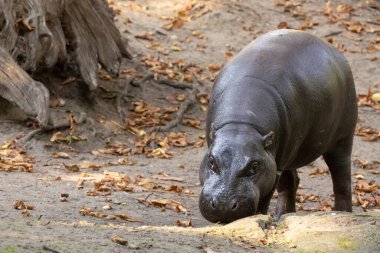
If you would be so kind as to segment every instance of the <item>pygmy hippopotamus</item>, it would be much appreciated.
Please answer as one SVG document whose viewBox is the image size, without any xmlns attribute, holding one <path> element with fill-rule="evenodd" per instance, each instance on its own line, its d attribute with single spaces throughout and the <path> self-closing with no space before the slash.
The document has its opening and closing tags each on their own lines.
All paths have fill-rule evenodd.
<svg viewBox="0 0 380 253">
<path fill-rule="evenodd" d="M 296 169 L 313 161 L 322 155 L 329 168 L 332 179 L 336 211 L 352 211 L 351 188 L 351 156 L 354 132 L 357 120 L 357 104 L 353 77 L 348 62 L 340 52 L 320 39 L 308 33 L 294 30 L 277 30 L 261 36 L 247 46 L 221 70 L 214 84 L 207 117 L 206 128 L 208 151 L 200 165 L 200 180 L 203 187 L 199 201 L 200 212 L 208 221 L 226 223 L 258 213 L 266 214 L 274 191 L 279 191 L 274 217 L 278 219 L 282 214 L 296 211 L 295 201 L 299 180 Z"/>
</svg>

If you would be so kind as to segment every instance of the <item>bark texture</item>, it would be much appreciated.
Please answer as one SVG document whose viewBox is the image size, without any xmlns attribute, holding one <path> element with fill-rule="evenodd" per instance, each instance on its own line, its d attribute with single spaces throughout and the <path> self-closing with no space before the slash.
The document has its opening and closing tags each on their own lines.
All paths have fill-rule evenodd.
<svg viewBox="0 0 380 253">
<path fill-rule="evenodd" d="M 17 64 L 5 50 L 0 47 L 0 95 L 12 103 L 16 104 L 27 114 L 37 118 L 41 126 L 46 126 L 48 118 L 47 114 L 47 110 L 49 102 L 49 92 L 42 83 L 34 80 L 21 68 Z"/>
<path fill-rule="evenodd" d="M 51 68 L 60 62 L 77 64 L 81 76 L 91 91 L 97 87 L 97 78 L 96 73 L 100 63 L 111 75 L 117 75 L 122 57 L 132 58 L 123 39 L 113 22 L 113 15 L 105 0 L 0 0 L 0 44 L 2 48 L 0 56 L 0 72 L 1 96 L 15 103 L 27 112 L 38 116 L 38 120 L 42 123 L 46 122 L 47 106 L 46 102 L 48 98 L 46 90 L 41 84 L 31 79 L 25 72 L 31 73 L 46 68 Z M 32 107 L 31 102 L 25 100 L 35 100 Z M 23 86 L 31 86 L 27 88 Z"/>
</svg>

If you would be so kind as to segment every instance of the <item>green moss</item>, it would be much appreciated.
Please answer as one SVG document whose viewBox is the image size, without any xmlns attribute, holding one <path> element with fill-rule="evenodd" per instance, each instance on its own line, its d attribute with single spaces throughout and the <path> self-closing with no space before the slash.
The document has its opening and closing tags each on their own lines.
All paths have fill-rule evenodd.
<svg viewBox="0 0 380 253">
<path fill-rule="evenodd" d="M 5 246 L 5 247 L 0 249 L 0 253 L 18 253 L 18 251 L 14 248 L 11 246 Z"/>
<path fill-rule="evenodd" d="M 345 237 L 339 237 L 339 239 L 338 244 L 340 248 L 345 249 L 349 249 L 353 250 L 354 248 L 354 241 L 349 238 Z"/>
</svg>

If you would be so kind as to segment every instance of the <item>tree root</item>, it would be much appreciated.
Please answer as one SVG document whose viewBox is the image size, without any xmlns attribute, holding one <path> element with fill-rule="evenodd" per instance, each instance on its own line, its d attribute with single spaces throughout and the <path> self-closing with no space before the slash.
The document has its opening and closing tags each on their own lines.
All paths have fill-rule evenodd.
<svg viewBox="0 0 380 253">
<path fill-rule="evenodd" d="M 125 124 L 125 118 L 127 115 L 127 114 L 124 109 L 124 96 L 128 95 L 129 92 L 133 81 L 134 79 L 134 77 L 132 77 L 127 80 L 123 89 L 119 92 L 118 93 L 116 97 L 116 107 L 118 114 L 119 112 L 120 122 L 121 124 Z"/>
<path fill-rule="evenodd" d="M 177 82 L 166 78 L 158 77 L 151 73 L 149 73 L 144 76 L 140 82 L 135 82 L 133 83 L 141 84 L 151 79 L 154 79 L 156 83 L 160 84 L 164 84 L 174 88 L 181 89 L 191 89 L 191 91 L 194 87 L 192 85 L 182 82 Z"/>
<path fill-rule="evenodd" d="M 71 123 L 70 122 L 67 122 L 59 124 L 52 126 L 47 126 L 43 128 L 36 129 L 28 133 L 25 137 L 22 138 L 17 142 L 21 143 L 25 143 L 29 141 L 36 135 L 52 131 L 62 129 L 69 128 L 71 127 Z M 77 125 L 81 124 L 85 122 L 87 117 L 86 113 L 82 112 L 81 112 L 78 120 L 76 123 Z"/>
<path fill-rule="evenodd" d="M 116 105 L 117 111 L 120 116 L 120 123 L 124 125 L 125 123 L 125 118 L 127 115 L 124 110 L 124 104 L 123 100 L 124 96 L 128 95 L 131 86 L 135 86 L 143 88 L 143 84 L 147 81 L 152 80 L 156 83 L 166 85 L 170 87 L 178 89 L 189 90 L 185 100 L 181 105 L 176 115 L 175 119 L 169 122 L 164 126 L 155 126 L 147 130 L 148 133 L 157 132 L 165 132 L 175 127 L 179 127 L 186 112 L 190 107 L 196 103 L 198 94 L 200 93 L 200 87 L 205 87 L 205 83 L 197 78 L 194 74 L 193 77 L 195 81 L 195 86 L 184 82 L 176 81 L 161 77 L 146 70 L 142 71 L 146 73 L 138 80 L 132 77 L 128 79 L 125 86 L 123 90 L 117 92 L 116 99 Z M 141 65 L 138 67 L 145 67 L 138 63 L 135 65 Z"/>
<path fill-rule="evenodd" d="M 153 127 L 148 130 L 148 133 L 157 132 L 165 132 L 175 127 L 178 127 L 182 121 L 184 115 L 188 108 L 189 108 L 196 103 L 197 95 L 200 91 L 197 89 L 193 89 L 187 96 L 184 102 L 181 104 L 179 109 L 174 120 L 170 121 L 169 123 L 164 126 L 159 126 Z"/>
</svg>

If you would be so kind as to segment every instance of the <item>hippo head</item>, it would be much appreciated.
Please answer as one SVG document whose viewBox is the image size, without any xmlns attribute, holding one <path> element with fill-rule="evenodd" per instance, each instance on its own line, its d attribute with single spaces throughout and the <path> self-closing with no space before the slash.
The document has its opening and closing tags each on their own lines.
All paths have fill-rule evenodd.
<svg viewBox="0 0 380 253">
<path fill-rule="evenodd" d="M 227 125 L 216 132 L 214 136 L 208 152 L 202 162 L 200 170 L 200 180 L 203 187 L 199 201 L 200 210 L 203 216 L 209 221 L 226 223 L 255 214 L 257 210 L 259 199 L 265 197 L 274 189 L 277 172 L 273 151 L 274 134 L 271 132 L 264 136 L 260 134 L 251 127 L 247 126 L 238 128 Z"/>
</svg>

